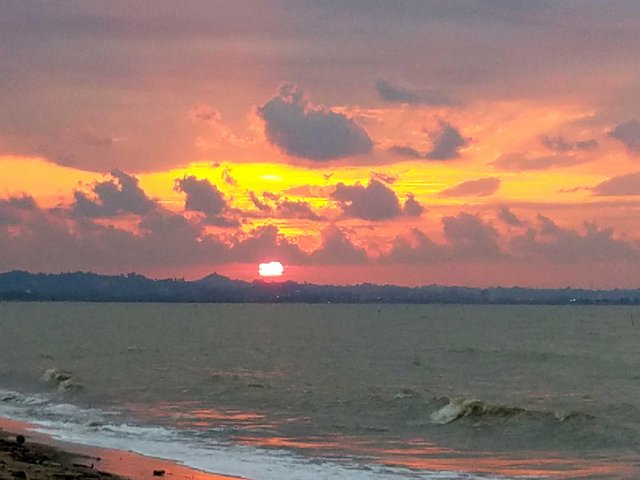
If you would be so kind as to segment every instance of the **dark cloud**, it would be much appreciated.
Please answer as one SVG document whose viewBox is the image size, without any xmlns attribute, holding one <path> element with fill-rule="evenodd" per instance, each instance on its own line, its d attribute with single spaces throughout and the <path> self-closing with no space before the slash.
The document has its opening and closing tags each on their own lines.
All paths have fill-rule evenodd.
<svg viewBox="0 0 640 480">
<path fill-rule="evenodd" d="M 265 216 L 270 216 L 279 218 L 298 219 L 302 219 L 318 221 L 324 219 L 316 213 L 308 202 L 301 200 L 290 200 L 289 198 L 267 192 L 263 192 L 261 200 L 253 191 L 249 191 L 249 197 L 254 206 Z"/>
<path fill-rule="evenodd" d="M 557 155 L 537 156 L 520 153 L 508 153 L 500 156 L 489 165 L 501 169 L 511 171 L 519 171 L 542 170 L 553 168 L 560 168 L 569 167 L 583 162 L 584 160 L 575 156 L 567 155 Z"/>
<path fill-rule="evenodd" d="M 640 121 L 636 120 L 631 120 L 616 126 L 610 131 L 608 133 L 611 137 L 621 141 L 632 153 L 640 153 Z"/>
<path fill-rule="evenodd" d="M 480 261 L 506 258 L 507 254 L 503 252 L 499 244 L 500 236 L 496 229 L 490 224 L 485 222 L 478 216 L 462 212 L 456 216 L 442 218 L 443 229 L 446 241 L 442 244 L 435 243 L 422 231 L 418 229 L 412 229 L 409 235 L 399 235 L 393 240 L 391 250 L 380 258 L 382 263 L 421 264 L 433 264 L 464 261 Z"/>
<path fill-rule="evenodd" d="M 408 194 L 408 195 L 403 207 L 403 215 L 411 217 L 417 217 L 421 216 L 424 211 L 424 207 L 416 200 L 413 194 Z"/>
<path fill-rule="evenodd" d="M 140 188 L 138 179 L 120 170 L 116 169 L 111 172 L 112 179 L 97 183 L 92 187 L 93 198 L 80 191 L 75 191 L 73 209 L 76 214 L 88 217 L 110 217 L 128 213 L 141 215 L 149 212 L 156 208 L 156 203 Z"/>
<path fill-rule="evenodd" d="M 412 229 L 408 236 L 400 235 L 395 238 L 392 243 L 391 250 L 379 259 L 383 263 L 415 264 L 418 263 L 437 263 L 446 260 L 447 253 L 446 248 L 433 242 L 425 233 L 418 229 Z"/>
<path fill-rule="evenodd" d="M 201 225 L 187 221 L 183 216 L 156 209 L 151 211 L 141 217 L 137 234 L 117 227 L 104 225 L 84 216 L 79 216 L 70 210 L 62 208 L 47 210 L 37 208 L 33 210 L 25 210 L 19 221 L 19 228 L 11 230 L 0 227 L 0 271 L 15 268 L 49 272 L 54 271 L 87 270 L 102 272 L 126 272 L 161 267 L 182 268 L 188 265 L 197 265 L 224 257 L 224 245 L 204 232 Z M 0 219 L 4 210 L 0 204 Z"/>
<path fill-rule="evenodd" d="M 252 191 L 249 192 L 249 197 L 251 201 L 256 208 L 262 212 L 270 212 L 272 209 L 266 202 L 262 200 Z"/>
<path fill-rule="evenodd" d="M 33 197 L 25 194 L 18 196 L 13 196 L 6 199 L 0 199 L 0 227 L 8 225 L 18 225 L 23 223 L 23 219 L 38 209 L 37 205 Z"/>
<path fill-rule="evenodd" d="M 451 100 L 441 92 L 434 90 L 428 90 L 420 92 L 397 86 L 395 86 L 384 80 L 378 80 L 376 83 L 376 89 L 380 97 L 387 102 L 415 105 L 436 106 L 452 106 Z"/>
<path fill-rule="evenodd" d="M 281 197 L 282 196 L 276 193 L 266 191 L 264 192 L 263 193 L 263 197 L 272 201 L 277 202 Z"/>
<path fill-rule="evenodd" d="M 576 230 L 559 227 L 552 219 L 539 214 L 537 228 L 529 228 L 524 234 L 513 237 L 510 242 L 512 254 L 516 256 L 528 258 L 534 257 L 549 262 L 585 264 L 591 262 L 604 262 L 609 263 L 619 261 L 638 261 L 640 251 L 637 244 L 635 246 L 615 238 L 613 229 L 601 228 L 590 222 L 585 222 L 582 233 Z"/>
<path fill-rule="evenodd" d="M 393 184 L 399 179 L 396 177 L 383 172 L 379 172 L 373 171 L 371 173 L 371 178 L 374 178 L 388 184 Z"/>
<path fill-rule="evenodd" d="M 351 186 L 340 183 L 337 184 L 331 198 L 339 202 L 342 209 L 345 215 L 352 217 L 375 221 L 392 219 L 401 215 L 401 210 L 398 198 L 394 191 L 378 180 L 372 179 L 366 187 L 356 184 Z"/>
<path fill-rule="evenodd" d="M 597 140 L 593 139 L 582 140 L 574 142 L 569 141 L 562 136 L 557 136 L 541 135 L 540 140 L 541 144 L 550 150 L 557 152 L 570 152 L 576 150 L 581 150 L 586 151 L 595 149 L 599 146 Z"/>
<path fill-rule="evenodd" d="M 316 161 L 325 161 L 369 153 L 373 147 L 373 143 L 366 131 L 346 115 L 321 108 L 313 107 L 305 97 L 302 91 L 293 85 L 287 84 L 282 87 L 278 95 L 256 110 L 265 122 L 265 133 L 268 140 L 289 155 Z"/>
<path fill-rule="evenodd" d="M 632 173 L 613 177 L 602 182 L 592 188 L 593 194 L 601 196 L 627 196 L 640 195 L 640 172 Z"/>
<path fill-rule="evenodd" d="M 459 150 L 469 144 L 469 139 L 463 137 L 459 130 L 445 121 L 440 121 L 440 129 L 429 134 L 434 146 L 426 155 L 426 159 L 437 160 L 447 160 L 459 157 Z"/>
<path fill-rule="evenodd" d="M 233 186 L 237 186 L 237 180 L 232 176 L 231 169 L 227 167 L 225 167 L 222 172 L 221 175 L 222 180 L 229 185 Z"/>
<path fill-rule="evenodd" d="M 228 209 L 226 201 L 221 191 L 207 179 L 198 179 L 193 176 L 187 176 L 183 178 L 175 180 L 175 190 L 186 194 L 185 205 L 185 210 L 190 211 L 195 211 L 203 213 L 208 217 L 216 217 L 222 214 Z"/>
<path fill-rule="evenodd" d="M 498 217 L 501 221 L 510 226 L 517 227 L 523 226 L 525 223 L 507 207 L 503 206 L 498 213 Z"/>
<path fill-rule="evenodd" d="M 338 265 L 363 264 L 367 262 L 368 258 L 366 251 L 362 248 L 355 246 L 343 230 L 335 226 L 329 226 L 321 231 L 322 242 L 322 246 L 316 251 L 311 254 L 310 259 L 314 263 Z"/>
<path fill-rule="evenodd" d="M 426 155 L 411 147 L 405 146 L 401 146 L 397 145 L 389 148 L 389 152 L 402 157 L 418 159 L 421 158 L 426 158 Z"/>
<path fill-rule="evenodd" d="M 411 147 L 398 145 L 389 148 L 389 152 L 407 158 L 421 158 L 431 160 L 449 160 L 457 158 L 461 155 L 459 150 L 470 144 L 470 140 L 464 137 L 458 129 L 442 119 L 439 123 L 439 129 L 429 133 L 429 137 L 432 143 L 431 150 L 423 153 Z"/>
<path fill-rule="evenodd" d="M 38 209 L 37 204 L 35 200 L 31 195 L 26 194 L 22 194 L 18 196 L 12 196 L 5 200 L 0 200 L 0 201 L 5 202 L 10 205 L 18 209 L 25 210 L 30 210 L 32 211 Z"/>
<path fill-rule="evenodd" d="M 438 196 L 445 197 L 483 196 L 488 196 L 493 194 L 499 189 L 501 182 L 500 178 L 494 177 L 484 178 L 466 181 L 452 187 L 439 192 Z"/>
<path fill-rule="evenodd" d="M 457 257 L 470 257 L 495 258 L 502 256 L 501 249 L 498 242 L 499 235 L 496 229 L 490 224 L 483 221 L 478 215 L 474 215 L 463 212 L 455 216 L 442 218 L 444 235 L 448 243 Z"/>
<path fill-rule="evenodd" d="M 294 201 L 289 199 L 285 199 L 277 203 L 277 208 L 276 215 L 282 218 L 292 218 L 312 220 L 321 220 L 322 218 L 314 212 L 310 205 L 306 202 L 301 200 Z"/>
<path fill-rule="evenodd" d="M 276 258 L 285 264 L 296 263 L 307 263 L 307 254 L 300 249 L 295 243 L 289 241 L 285 236 L 281 234 L 276 226 L 272 225 L 264 225 L 253 230 L 247 235 L 236 237 L 233 241 L 229 255 L 230 260 L 244 263 L 251 262 L 262 262 L 266 260 Z"/>
</svg>

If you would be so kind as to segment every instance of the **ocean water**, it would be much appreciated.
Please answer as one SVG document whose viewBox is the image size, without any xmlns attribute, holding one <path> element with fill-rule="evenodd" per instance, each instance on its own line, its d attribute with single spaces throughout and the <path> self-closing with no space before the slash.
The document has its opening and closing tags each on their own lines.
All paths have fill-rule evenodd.
<svg viewBox="0 0 640 480">
<path fill-rule="evenodd" d="M 101 447 L 116 448 L 172 460 L 201 470 L 253 480 L 324 479 L 508 479 L 531 478 L 593 479 L 640 479 L 640 307 L 395 305 L 255 305 L 35 303 L 0 303 L 0 416 L 26 421 L 56 438 Z"/>
</svg>

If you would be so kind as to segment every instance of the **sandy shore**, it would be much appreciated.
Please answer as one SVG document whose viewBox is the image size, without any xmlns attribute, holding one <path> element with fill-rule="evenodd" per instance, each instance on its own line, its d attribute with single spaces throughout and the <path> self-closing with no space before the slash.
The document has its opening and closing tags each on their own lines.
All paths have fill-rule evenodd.
<svg viewBox="0 0 640 480">
<path fill-rule="evenodd" d="M 236 477 L 227 476 L 198 471 L 169 461 L 147 457 L 126 451 L 106 449 L 57 441 L 43 434 L 31 432 L 29 424 L 0 417 L 0 480 L 33 479 L 38 480 L 156 480 L 167 478 L 174 480 L 241 480 Z M 25 442 L 21 445 L 16 441 L 17 435 L 25 436 Z"/>
</svg>

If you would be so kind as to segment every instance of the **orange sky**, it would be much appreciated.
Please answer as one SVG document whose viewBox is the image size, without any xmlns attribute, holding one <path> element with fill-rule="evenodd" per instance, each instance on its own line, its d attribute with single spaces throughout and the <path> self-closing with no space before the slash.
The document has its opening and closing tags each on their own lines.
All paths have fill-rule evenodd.
<svg viewBox="0 0 640 480">
<path fill-rule="evenodd" d="M 354 1 L 338 6 L 282 2 L 249 17 L 241 3 L 192 4 L 177 14 L 161 3 L 154 13 L 137 4 L 115 3 L 108 5 L 79 4 L 76 8 L 47 4 L 37 11 L 20 4 L 7 7 L 0 22 L 5 67 L 0 78 L 0 268 L 39 271 L 91 270 L 108 273 L 135 271 L 148 275 L 195 278 L 216 270 L 235 278 L 254 279 L 261 261 L 280 260 L 286 265 L 284 278 L 310 282 L 554 286 L 637 287 L 640 282 L 640 166 L 640 115 L 637 38 L 640 34 L 640 6 L 621 2 L 606 8 L 597 2 L 452 8 L 443 3 L 396 3 L 369 9 Z"/>
</svg>

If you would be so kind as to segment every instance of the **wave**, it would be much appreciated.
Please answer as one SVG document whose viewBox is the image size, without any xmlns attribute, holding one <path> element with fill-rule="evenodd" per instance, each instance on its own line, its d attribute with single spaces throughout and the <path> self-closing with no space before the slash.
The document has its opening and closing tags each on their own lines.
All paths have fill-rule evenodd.
<svg viewBox="0 0 640 480">
<path fill-rule="evenodd" d="M 231 443 L 228 439 L 199 436 L 194 432 L 159 426 L 138 424 L 123 419 L 122 413 L 85 408 L 70 404 L 56 403 L 45 394 L 27 395 L 17 392 L 0 390 L 0 416 L 22 421 L 32 425 L 31 429 L 60 440 L 102 448 L 126 450 L 152 457 L 173 461 L 203 471 L 253 480 L 296 480 L 302 478 L 310 480 L 338 479 L 343 480 L 491 480 L 497 477 L 479 476 L 465 472 L 419 470 L 385 465 L 355 458 L 322 458 L 305 456 L 300 453 L 282 448 L 266 448 Z"/>
<path fill-rule="evenodd" d="M 478 421 L 483 420 L 489 420 L 506 419 L 516 417 L 547 419 L 563 422 L 570 420 L 580 419 L 591 420 L 596 418 L 592 415 L 580 412 L 556 412 L 537 410 L 533 410 L 521 407 L 508 405 L 498 405 L 488 404 L 480 400 L 459 397 L 447 399 L 448 403 L 435 411 L 431 414 L 430 419 L 431 423 L 438 425 L 446 425 L 461 419 L 468 418 Z"/>
<path fill-rule="evenodd" d="M 61 370 L 54 368 L 50 368 L 45 370 L 40 378 L 45 383 L 55 386 L 60 393 L 64 393 L 78 390 L 82 388 L 82 384 L 81 384 L 75 380 L 72 373 L 67 371 Z"/>
</svg>

